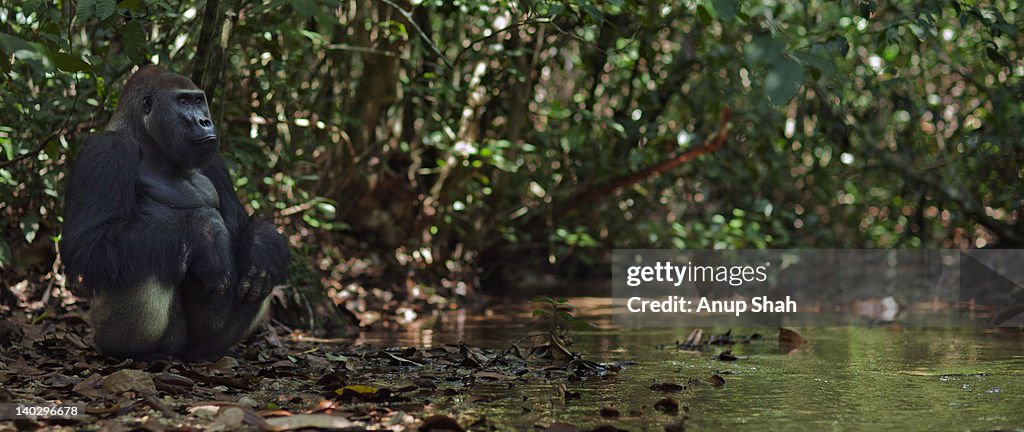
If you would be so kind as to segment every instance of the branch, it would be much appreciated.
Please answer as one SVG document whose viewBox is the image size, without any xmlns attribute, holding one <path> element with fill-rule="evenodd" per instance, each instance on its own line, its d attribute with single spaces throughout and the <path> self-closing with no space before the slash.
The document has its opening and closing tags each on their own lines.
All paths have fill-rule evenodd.
<svg viewBox="0 0 1024 432">
<path fill-rule="evenodd" d="M 54 131 L 46 138 L 34 149 L 26 153 L 20 155 L 10 160 L 0 163 L 0 169 L 4 169 L 20 161 L 36 155 L 44 150 L 49 143 L 61 135 L 65 130 L 63 127 Z"/>
<path fill-rule="evenodd" d="M 474 46 L 479 43 L 495 37 L 498 35 L 529 24 L 535 24 L 550 23 L 552 22 L 550 18 L 543 17 L 534 19 L 532 18 L 521 20 L 494 31 L 491 34 L 474 39 L 460 50 L 453 61 L 455 63 L 459 63 L 462 56 Z"/>
<path fill-rule="evenodd" d="M 727 106 L 722 112 L 719 129 L 706 145 L 690 149 L 677 156 L 635 172 L 590 187 L 566 199 L 567 203 L 554 209 L 551 216 L 556 218 L 574 210 L 613 194 L 619 190 L 640 182 L 648 178 L 665 172 L 675 168 L 684 163 L 689 162 L 702 155 L 714 152 L 723 147 L 727 141 L 729 128 L 730 111 Z M 526 225 L 531 228 L 543 219 L 537 218 Z"/>
<path fill-rule="evenodd" d="M 73 114 L 77 109 L 77 103 L 81 92 L 76 92 L 75 97 L 73 101 L 72 106 L 64 120 L 53 125 L 52 129 L 56 129 L 33 150 L 18 156 L 6 162 L 0 163 L 0 169 L 4 169 L 20 161 L 36 155 L 44 150 L 49 143 L 61 135 L 61 133 L 67 132 L 67 127 Z M 91 127 L 91 124 L 83 125 L 80 124 L 75 130 L 76 134 L 84 126 Z M 78 88 L 79 81 L 76 79 L 76 83 L 75 88 Z M 58 129 L 56 125 L 63 123 Z"/>
<path fill-rule="evenodd" d="M 630 186 L 656 174 L 660 174 L 677 167 L 702 155 L 714 152 L 723 147 L 727 140 L 728 136 L 730 112 L 727 107 L 723 109 L 718 132 L 711 139 L 710 144 L 690 149 L 675 157 L 644 169 L 632 174 L 626 175 L 610 181 L 605 184 L 593 187 L 589 193 L 597 196 L 611 194 L 622 188 Z"/>
<path fill-rule="evenodd" d="M 907 177 L 922 184 L 950 200 L 958 204 L 962 211 L 980 225 L 996 235 L 1001 243 L 1005 242 L 1009 246 L 1015 246 L 1024 244 L 1024 234 L 1014 225 L 1001 221 L 989 215 L 982 204 L 968 192 L 941 180 L 934 174 L 922 172 L 909 168 L 907 164 L 903 163 L 896 157 L 884 152 L 879 154 L 883 166 L 891 170 L 900 172 Z"/>
<path fill-rule="evenodd" d="M 380 0 L 385 4 L 393 8 L 404 17 L 407 22 L 414 28 L 424 42 L 429 46 L 436 56 L 443 60 L 448 69 L 453 70 L 454 68 L 453 64 L 444 56 L 440 50 L 426 34 L 415 21 L 410 13 L 405 10 L 391 0 Z"/>
</svg>

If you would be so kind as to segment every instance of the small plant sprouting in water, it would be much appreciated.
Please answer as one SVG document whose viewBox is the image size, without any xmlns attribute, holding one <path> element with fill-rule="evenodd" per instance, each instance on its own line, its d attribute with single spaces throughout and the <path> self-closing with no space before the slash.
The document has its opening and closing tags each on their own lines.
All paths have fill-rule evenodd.
<svg viewBox="0 0 1024 432">
<path fill-rule="evenodd" d="M 569 329 L 587 329 L 596 327 L 595 325 L 574 315 L 575 308 L 564 298 L 555 299 L 548 297 L 538 297 L 528 301 L 539 305 L 532 311 L 532 315 L 538 319 L 542 332 L 528 335 L 517 341 L 511 343 L 510 351 L 515 352 L 518 357 L 523 359 L 534 358 L 561 361 L 571 361 L 579 358 L 578 354 L 571 353 L 567 348 L 570 344 L 568 337 Z M 525 354 L 518 345 L 529 339 L 540 339 L 544 342 L 534 345 Z"/>
<path fill-rule="evenodd" d="M 551 335 L 563 340 L 567 338 L 569 330 L 573 329 L 580 330 L 592 329 L 596 327 L 593 323 L 577 317 L 574 314 L 576 308 L 570 304 L 568 300 L 564 298 L 553 299 L 549 297 L 539 297 L 530 300 L 530 303 L 536 303 L 544 305 L 534 309 L 531 314 L 541 320 L 550 320 L 547 326 L 547 330 Z"/>
</svg>

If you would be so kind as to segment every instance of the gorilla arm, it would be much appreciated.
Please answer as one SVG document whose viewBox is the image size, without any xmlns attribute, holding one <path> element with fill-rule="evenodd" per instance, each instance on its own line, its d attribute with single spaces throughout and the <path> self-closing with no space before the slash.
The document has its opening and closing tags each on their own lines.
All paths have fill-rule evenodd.
<svg viewBox="0 0 1024 432">
<path fill-rule="evenodd" d="M 229 231 L 232 235 L 239 279 L 237 297 L 247 303 L 259 302 L 268 295 L 273 286 L 286 282 L 289 259 L 289 251 L 286 240 L 272 225 L 252 215 L 247 215 L 235 193 L 227 168 L 220 156 L 216 156 L 201 171 L 213 184 L 219 197 L 221 214 Z"/>
<path fill-rule="evenodd" d="M 76 159 L 68 184 L 65 203 L 65 223 L 60 246 L 67 274 L 75 281 L 80 280 L 91 293 L 128 290 L 153 277 L 176 285 L 183 275 L 181 242 L 165 234 L 169 227 L 136 223 L 136 180 L 140 159 L 138 147 L 133 139 L 109 132 L 89 138 Z"/>
</svg>

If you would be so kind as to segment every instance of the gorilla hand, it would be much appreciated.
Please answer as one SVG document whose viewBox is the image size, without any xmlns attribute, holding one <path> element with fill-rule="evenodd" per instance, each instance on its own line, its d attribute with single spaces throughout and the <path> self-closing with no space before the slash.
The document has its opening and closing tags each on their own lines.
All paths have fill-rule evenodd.
<svg viewBox="0 0 1024 432">
<path fill-rule="evenodd" d="M 252 264 L 247 272 L 240 277 L 237 293 L 238 298 L 242 301 L 248 303 L 254 303 L 260 301 L 268 295 L 274 286 L 269 274 L 266 270 L 262 270 Z"/>
<path fill-rule="evenodd" d="M 238 266 L 240 272 L 237 290 L 237 298 L 246 303 L 255 303 L 263 300 L 277 284 L 284 283 L 287 269 L 287 257 L 287 246 L 282 236 L 270 225 L 252 217 L 243 229 L 236 247 L 236 254 Z"/>
</svg>

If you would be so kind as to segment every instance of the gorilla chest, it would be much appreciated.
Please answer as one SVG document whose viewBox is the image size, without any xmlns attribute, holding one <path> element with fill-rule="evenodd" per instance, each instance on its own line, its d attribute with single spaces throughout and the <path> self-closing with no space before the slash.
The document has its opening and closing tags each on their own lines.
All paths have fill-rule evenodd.
<svg viewBox="0 0 1024 432">
<path fill-rule="evenodd" d="M 141 212 L 145 214 L 163 219 L 170 219 L 177 218 L 187 213 L 193 216 L 203 216 L 198 220 L 221 221 L 221 217 L 219 211 L 220 201 L 215 188 L 209 179 L 197 171 L 193 170 L 179 176 L 162 176 L 151 174 L 140 175 L 137 184 L 137 197 Z"/>
</svg>

